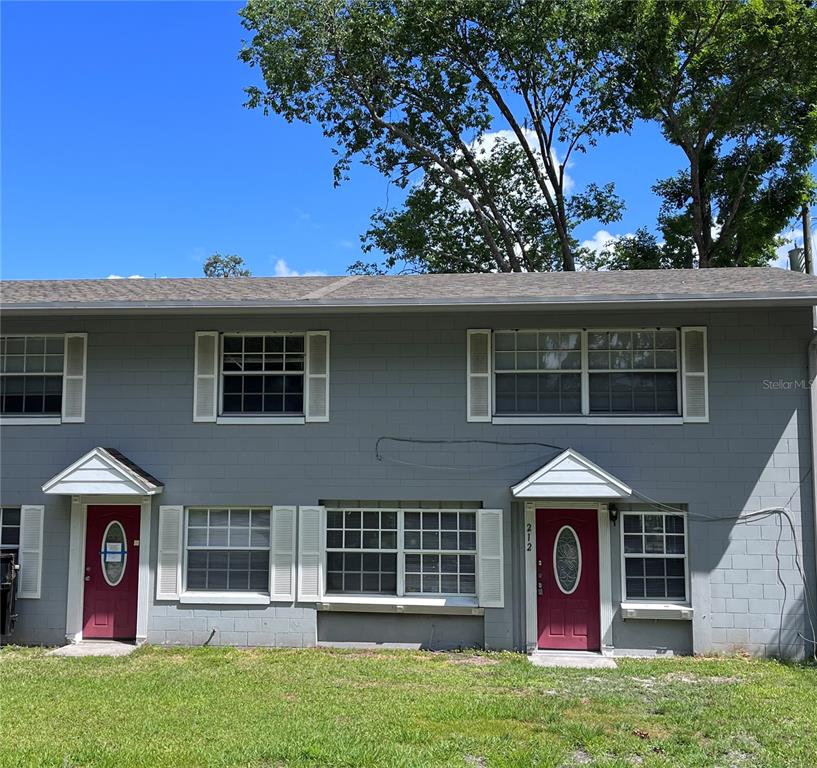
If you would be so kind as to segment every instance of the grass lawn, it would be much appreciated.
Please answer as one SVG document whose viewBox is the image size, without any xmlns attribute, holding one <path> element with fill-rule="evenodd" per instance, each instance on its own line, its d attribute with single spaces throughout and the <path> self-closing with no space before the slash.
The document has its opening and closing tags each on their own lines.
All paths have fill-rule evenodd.
<svg viewBox="0 0 817 768">
<path fill-rule="evenodd" d="M 735 768 L 817 766 L 817 668 L 738 659 L 708 660 L 621 661 L 618 670 L 573 670 L 533 668 L 522 656 L 511 654 L 454 654 L 312 650 L 164 649 L 145 646 L 126 658 L 50 658 L 41 649 L 0 649 L 0 766 L 108 766 L 119 768 L 134 766 L 245 766 L 249 768 L 288 766 L 552 766 L 681 766 Z"/>
</svg>

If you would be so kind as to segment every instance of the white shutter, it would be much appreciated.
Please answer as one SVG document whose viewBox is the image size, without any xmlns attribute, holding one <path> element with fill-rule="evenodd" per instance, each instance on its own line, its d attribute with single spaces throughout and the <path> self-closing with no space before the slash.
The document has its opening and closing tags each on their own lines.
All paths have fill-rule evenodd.
<svg viewBox="0 0 817 768">
<path fill-rule="evenodd" d="M 472 422 L 491 422 L 492 413 L 491 376 L 491 331 L 483 329 L 468 329 L 467 334 L 467 364 L 468 368 L 467 385 L 467 421 Z"/>
<path fill-rule="evenodd" d="M 480 607 L 499 608 L 504 607 L 503 529 L 503 512 L 500 508 L 495 510 L 485 509 L 478 512 L 477 534 L 478 554 L 478 598 Z"/>
<path fill-rule="evenodd" d="M 272 601 L 294 601 L 295 597 L 296 528 L 296 506 L 274 506 L 272 510 L 271 529 L 271 557 L 270 580 L 270 595 Z"/>
<path fill-rule="evenodd" d="M 195 358 L 193 422 L 212 422 L 216 420 L 218 400 L 218 367 L 219 334 L 215 332 L 196 332 L 195 339 Z"/>
<path fill-rule="evenodd" d="M 158 553 L 156 583 L 156 600 L 177 600 L 179 596 L 181 579 L 182 544 L 183 522 L 184 515 L 182 506 L 159 506 Z"/>
<path fill-rule="evenodd" d="M 298 511 L 299 519 L 299 540 L 297 596 L 299 601 L 308 602 L 314 602 L 320 600 L 322 593 L 322 585 L 323 578 L 322 571 L 323 549 L 322 544 L 324 511 L 324 507 L 301 506 Z"/>
<path fill-rule="evenodd" d="M 67 422 L 85 422 L 86 361 L 87 333 L 70 333 L 65 335 L 64 346 L 64 365 L 62 403 L 62 421 Z"/>
<path fill-rule="evenodd" d="M 307 349 L 306 361 L 307 367 L 305 401 L 305 421 L 310 422 L 329 422 L 329 331 L 318 331 L 306 333 Z"/>
<path fill-rule="evenodd" d="M 41 598 L 41 581 L 43 550 L 43 531 L 44 509 L 43 505 L 22 505 L 20 520 L 20 538 L 19 553 L 20 569 L 18 576 L 17 596 L 21 598 Z"/>
<path fill-rule="evenodd" d="M 682 396 L 684 421 L 691 422 L 709 422 L 708 403 L 708 371 L 707 348 L 707 329 L 703 327 L 685 327 L 681 329 L 682 343 Z"/>
</svg>

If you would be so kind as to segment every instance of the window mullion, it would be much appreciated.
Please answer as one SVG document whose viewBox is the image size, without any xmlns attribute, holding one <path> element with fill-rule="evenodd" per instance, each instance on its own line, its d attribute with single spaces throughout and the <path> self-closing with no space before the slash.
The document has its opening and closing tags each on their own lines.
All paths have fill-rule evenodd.
<svg viewBox="0 0 817 768">
<path fill-rule="evenodd" d="M 589 372 L 588 335 L 587 329 L 581 331 L 581 411 L 582 415 L 589 415 L 590 411 Z"/>
<path fill-rule="evenodd" d="M 396 594 L 400 597 L 404 596 L 405 563 L 404 540 L 403 532 L 404 528 L 404 510 L 398 510 L 397 515 L 397 585 Z"/>
</svg>

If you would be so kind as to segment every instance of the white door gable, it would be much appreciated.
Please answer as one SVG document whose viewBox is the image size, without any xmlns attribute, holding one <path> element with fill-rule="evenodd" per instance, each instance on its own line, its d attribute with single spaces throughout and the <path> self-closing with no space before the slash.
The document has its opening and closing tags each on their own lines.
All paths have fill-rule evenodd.
<svg viewBox="0 0 817 768">
<path fill-rule="evenodd" d="M 163 486 L 154 478 L 140 470 L 128 460 L 114 452 L 99 447 L 94 449 L 55 476 L 41 487 L 45 494 L 76 495 L 154 495 L 162 492 Z"/>
<path fill-rule="evenodd" d="M 632 492 L 631 488 L 574 450 L 567 449 L 541 468 L 511 488 L 514 498 L 559 499 L 621 499 L 629 497 Z"/>
</svg>

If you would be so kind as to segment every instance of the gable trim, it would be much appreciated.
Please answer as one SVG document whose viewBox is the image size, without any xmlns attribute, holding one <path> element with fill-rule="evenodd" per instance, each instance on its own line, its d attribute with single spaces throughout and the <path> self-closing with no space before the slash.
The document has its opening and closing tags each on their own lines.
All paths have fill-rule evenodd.
<svg viewBox="0 0 817 768">
<path fill-rule="evenodd" d="M 43 492 L 47 494 L 78 495 L 124 495 L 147 496 L 160 494 L 163 490 L 164 486 L 146 473 L 142 474 L 136 470 L 135 465 L 129 466 L 130 462 L 123 461 L 104 448 L 96 447 L 42 485 Z"/>
<path fill-rule="evenodd" d="M 567 449 L 555 457 L 545 465 L 511 488 L 513 496 L 519 498 L 555 499 L 574 498 L 623 499 L 631 496 L 633 489 L 573 449 Z"/>
</svg>

